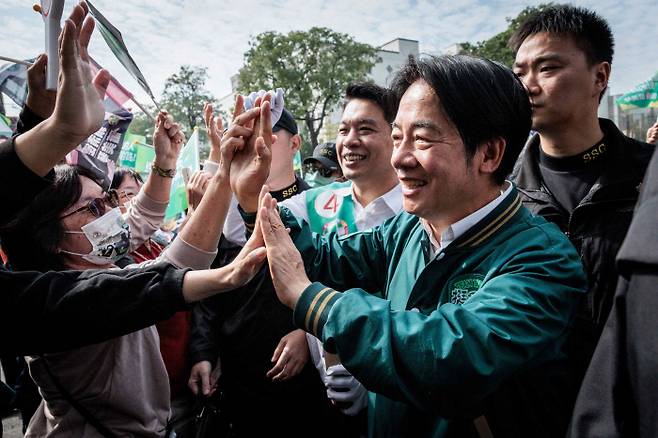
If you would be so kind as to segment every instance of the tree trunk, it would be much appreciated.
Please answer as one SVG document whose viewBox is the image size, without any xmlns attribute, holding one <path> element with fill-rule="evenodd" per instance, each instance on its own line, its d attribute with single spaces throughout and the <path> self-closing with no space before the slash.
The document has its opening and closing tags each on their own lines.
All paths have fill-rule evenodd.
<svg viewBox="0 0 658 438">
<path fill-rule="evenodd" d="M 310 137 L 310 139 L 313 149 L 318 145 L 318 140 L 319 130 L 315 129 L 315 127 L 311 116 L 307 115 L 305 119 L 305 121 Z"/>
</svg>

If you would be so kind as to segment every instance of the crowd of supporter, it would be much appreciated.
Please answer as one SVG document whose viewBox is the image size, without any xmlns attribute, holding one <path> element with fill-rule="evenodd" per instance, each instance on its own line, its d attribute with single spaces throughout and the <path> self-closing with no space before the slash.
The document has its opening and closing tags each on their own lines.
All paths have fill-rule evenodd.
<svg viewBox="0 0 658 438">
<path fill-rule="evenodd" d="M 350 84 L 344 92 L 335 141 L 319 144 L 303 163 L 303 175 L 295 171 L 294 158 L 303 143 L 295 116 L 286 108 L 282 90 L 238 96 L 227 129 L 209 104 L 202 109 L 212 150 L 200 171 L 186 176 L 188 209 L 173 231 L 162 231 L 185 135 L 166 109 L 157 113 L 153 138 L 155 157 L 147 178 L 128 168 L 113 169 L 109 187 L 88 167 L 68 162 L 65 156 L 101 127 L 105 113 L 102 102 L 111 76 L 104 69 L 93 75 L 87 48 L 95 24 L 81 2 L 64 23 L 59 49 L 61 75 L 55 98 L 45 88 L 45 54 L 28 70 L 30 89 L 14 135 L 0 143 L 0 241 L 3 265 L 0 271 L 0 350 L 5 382 L 0 388 L 0 409 L 21 411 L 25 437 L 274 437 L 658 437 L 656 285 L 658 270 L 658 157 L 652 158 L 658 127 L 648 129 L 646 143 L 627 137 L 609 120 L 597 118 L 597 110 L 611 75 L 615 39 L 606 21 L 590 9 L 553 4 L 526 18 L 508 42 L 516 54 L 513 70 L 486 59 L 463 55 L 410 58 L 386 88 L 366 81 Z"/>
</svg>

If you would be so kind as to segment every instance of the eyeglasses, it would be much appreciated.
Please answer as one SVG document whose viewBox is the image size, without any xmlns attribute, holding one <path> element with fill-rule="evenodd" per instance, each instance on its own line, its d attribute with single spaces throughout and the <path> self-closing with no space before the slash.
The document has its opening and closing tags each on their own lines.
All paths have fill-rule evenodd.
<svg viewBox="0 0 658 438">
<path fill-rule="evenodd" d="M 98 218 L 104 215 L 106 211 L 106 207 L 109 203 L 113 208 L 119 206 L 119 193 L 115 190 L 111 189 L 101 198 L 97 198 L 93 199 L 83 206 L 59 218 L 61 220 L 78 213 L 85 211 L 89 211 L 93 216 Z"/>
<path fill-rule="evenodd" d="M 321 176 L 325 177 L 329 177 L 333 174 L 333 170 L 320 165 L 312 164 L 307 164 L 305 168 L 305 172 L 308 173 L 312 173 L 317 171 Z"/>
</svg>

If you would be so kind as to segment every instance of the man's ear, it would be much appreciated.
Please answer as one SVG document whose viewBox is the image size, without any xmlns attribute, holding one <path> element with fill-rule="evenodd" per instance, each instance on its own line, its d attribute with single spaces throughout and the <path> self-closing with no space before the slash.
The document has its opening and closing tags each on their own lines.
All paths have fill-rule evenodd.
<svg viewBox="0 0 658 438">
<path fill-rule="evenodd" d="M 480 172 L 488 174 L 493 174 L 500 166 L 505 152 L 506 144 L 505 140 L 501 137 L 496 137 L 498 138 L 491 139 L 481 144 L 478 149 L 479 167 Z"/>
<path fill-rule="evenodd" d="M 608 85 L 609 80 L 611 72 L 611 67 L 610 63 L 606 62 L 600 62 L 594 67 L 595 71 L 595 86 L 598 94 L 605 90 Z"/>
<path fill-rule="evenodd" d="M 291 149 L 294 153 L 301 149 L 300 148 L 302 143 L 302 139 L 300 135 L 296 134 L 292 136 L 291 135 L 290 142 Z"/>
</svg>

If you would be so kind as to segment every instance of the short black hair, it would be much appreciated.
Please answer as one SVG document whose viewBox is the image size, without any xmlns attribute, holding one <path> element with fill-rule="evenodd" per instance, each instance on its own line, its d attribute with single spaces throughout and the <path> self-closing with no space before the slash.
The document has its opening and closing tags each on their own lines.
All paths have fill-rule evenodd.
<svg viewBox="0 0 658 438">
<path fill-rule="evenodd" d="M 509 68 L 489 60 L 465 55 L 444 55 L 439 57 L 427 56 L 420 58 L 411 58 L 401 69 L 392 81 L 391 88 L 398 102 L 409 87 L 417 81 L 424 81 L 433 89 L 439 99 L 443 112 L 455 126 L 465 146 L 467 159 L 472 158 L 481 143 L 500 137 L 505 140 L 506 144 L 504 153 L 499 167 L 493 174 L 496 183 L 501 185 L 511 172 L 515 162 L 527 139 L 531 126 L 531 105 L 523 84 Z"/>
<path fill-rule="evenodd" d="M 590 66 L 600 62 L 612 63 L 614 52 L 614 39 L 607 21 L 589 9 L 563 4 L 550 6 L 529 16 L 510 37 L 509 47 L 516 53 L 524 41 L 532 35 L 544 32 L 571 37 L 577 46 L 583 51 Z"/>
<path fill-rule="evenodd" d="M 388 123 L 392 123 L 396 116 L 397 108 L 394 97 L 389 89 L 380 86 L 370 82 L 356 82 L 348 85 L 346 89 L 344 102 L 343 103 L 343 111 L 351 99 L 362 99 L 371 101 L 381 108 L 385 119 Z"/>
<path fill-rule="evenodd" d="M 82 193 L 82 185 L 80 181 L 80 176 L 85 176 L 97 182 L 97 177 L 89 171 L 82 167 L 63 164 L 55 167 L 55 176 L 53 182 L 35 197 L 25 209 L 20 212 L 18 216 L 1 229 L 2 247 L 7 257 L 11 268 L 18 271 L 29 270 L 43 271 L 67 269 L 58 251 L 60 243 L 64 235 L 64 230 L 61 223 L 60 217 L 64 212 L 78 201 Z"/>
<path fill-rule="evenodd" d="M 115 169 L 110 189 L 117 189 L 124 181 L 127 176 L 129 176 L 133 178 L 137 184 L 142 184 L 144 183 L 143 179 L 139 173 L 135 170 L 130 168 L 123 167 L 119 167 Z"/>
</svg>

